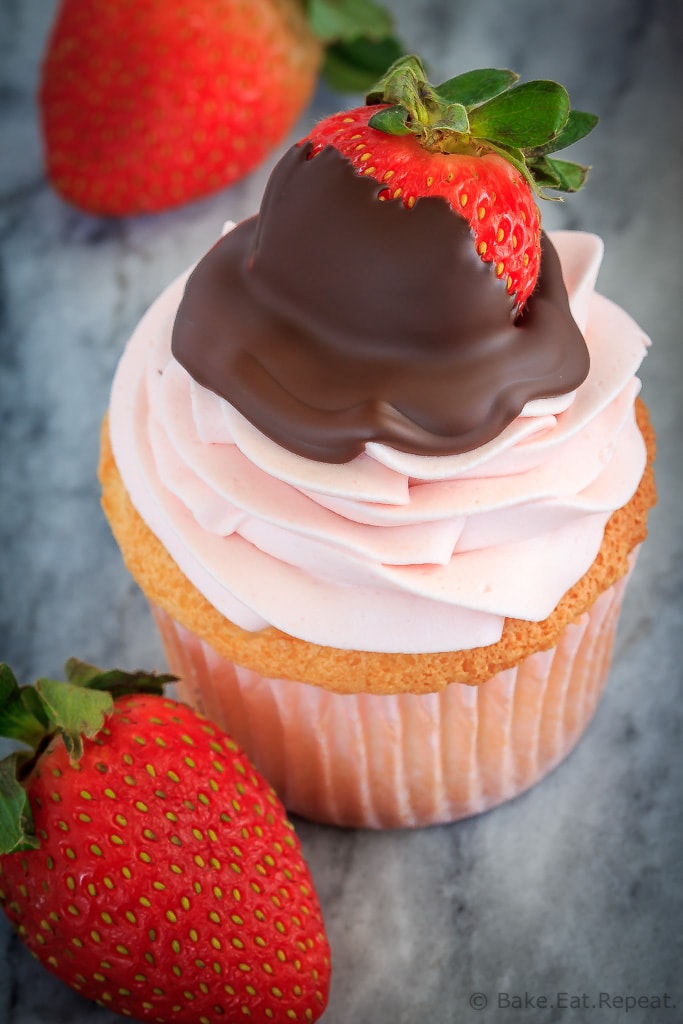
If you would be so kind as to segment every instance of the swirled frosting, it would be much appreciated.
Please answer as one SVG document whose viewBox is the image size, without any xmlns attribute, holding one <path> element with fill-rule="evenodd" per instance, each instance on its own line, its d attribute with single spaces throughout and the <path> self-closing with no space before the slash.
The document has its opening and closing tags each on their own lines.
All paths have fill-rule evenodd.
<svg viewBox="0 0 683 1024">
<path fill-rule="evenodd" d="M 530 401 L 496 437 L 468 452 L 442 456 L 416 455 L 373 440 L 350 462 L 334 464 L 303 457 L 274 442 L 217 393 L 197 383 L 171 354 L 171 331 L 188 275 L 176 280 L 151 307 L 128 342 L 113 384 L 109 423 L 115 459 L 133 504 L 191 582 L 229 619 L 249 631 L 272 625 L 305 640 L 347 649 L 414 652 L 466 649 L 498 641 L 505 617 L 543 620 L 597 556 L 608 517 L 634 495 L 647 459 L 634 414 L 638 369 L 649 342 L 629 315 L 593 291 L 603 246 L 595 236 L 562 231 L 550 236 L 559 255 L 572 312 L 590 353 L 590 372 L 578 389 L 560 397 Z"/>
<path fill-rule="evenodd" d="M 191 273 L 173 330 L 173 354 L 195 380 L 224 397 L 264 434 L 292 452 L 320 461 L 347 462 L 362 452 L 367 442 L 381 442 L 420 455 L 456 454 L 475 448 L 497 436 L 518 415 L 527 401 L 570 392 L 584 380 L 589 366 L 585 342 L 570 313 L 558 259 L 550 244 L 544 244 L 539 283 L 520 317 L 515 317 L 515 303 L 491 263 L 483 263 L 476 252 L 468 223 L 441 197 L 420 198 L 410 210 L 400 201 L 377 201 L 384 185 L 358 172 L 337 150 L 329 146 L 310 159 L 310 145 L 293 146 L 272 171 L 259 215 L 239 225 L 213 248 Z"/>
</svg>

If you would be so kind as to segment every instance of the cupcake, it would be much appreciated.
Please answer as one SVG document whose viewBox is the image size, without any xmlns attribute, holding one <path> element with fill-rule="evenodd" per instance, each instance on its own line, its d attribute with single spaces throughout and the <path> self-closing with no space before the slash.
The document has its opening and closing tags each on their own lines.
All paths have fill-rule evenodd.
<svg viewBox="0 0 683 1024">
<path fill-rule="evenodd" d="M 587 727 L 606 682 L 621 603 L 654 500 L 654 440 L 636 375 L 649 341 L 627 314 L 594 291 L 603 246 L 597 236 L 576 232 L 541 233 L 536 194 L 544 188 L 576 190 L 586 171 L 550 155 L 590 131 L 596 119 L 570 109 L 564 90 L 553 82 L 519 84 L 509 71 L 470 72 L 432 89 L 414 57 L 395 64 L 362 108 L 331 116 L 287 152 L 272 172 L 258 215 L 228 230 L 196 267 L 168 286 L 137 326 L 120 361 L 102 434 L 103 505 L 127 566 L 150 602 L 181 696 L 232 734 L 294 813 L 342 826 L 407 827 L 451 821 L 486 810 L 534 785 L 566 756 Z"/>
</svg>

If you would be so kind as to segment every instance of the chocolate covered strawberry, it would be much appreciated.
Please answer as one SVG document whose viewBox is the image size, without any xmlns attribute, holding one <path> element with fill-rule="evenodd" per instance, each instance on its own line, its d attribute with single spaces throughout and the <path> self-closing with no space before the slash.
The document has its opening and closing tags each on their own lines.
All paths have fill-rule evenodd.
<svg viewBox="0 0 683 1024">
<path fill-rule="evenodd" d="M 207 1024 L 245 1018 L 255 1022 L 314 1021 L 325 1009 L 329 980 L 329 950 L 317 898 L 295 834 L 277 797 L 228 737 L 187 707 L 160 695 L 162 678 L 109 673 L 72 661 L 67 665 L 68 685 L 40 679 L 35 687 L 19 687 L 7 666 L 0 668 L 0 732 L 31 743 L 34 753 L 13 755 L 0 764 L 0 902 L 29 949 L 49 969 L 80 993 L 115 1011 L 142 1020 Z"/>
<path fill-rule="evenodd" d="M 366 106 L 338 113 L 320 121 L 309 135 L 312 158 L 328 144 L 342 152 L 360 172 L 384 184 L 379 200 L 399 200 L 410 208 L 420 197 L 441 196 L 469 223 L 476 252 L 493 267 L 520 311 L 536 285 L 540 260 L 540 219 L 536 198 L 546 196 L 545 189 L 573 192 L 583 185 L 588 168 L 555 158 L 552 154 L 585 136 L 598 121 L 594 115 L 572 110 L 566 89 L 552 81 L 533 81 L 519 85 L 516 73 L 502 69 L 486 69 L 464 73 L 436 87 L 431 86 L 419 59 L 412 56 L 399 59 L 368 95 Z"/>
<path fill-rule="evenodd" d="M 289 130 L 310 99 L 323 61 L 335 84 L 363 89 L 402 51 L 391 34 L 391 20 L 384 10 L 370 0 L 208 0 L 182 4 L 161 0 L 61 0 L 42 67 L 40 107 L 48 177 L 63 197 L 87 212 L 119 215 L 162 210 L 198 197 L 231 183 L 255 167 Z"/>
</svg>

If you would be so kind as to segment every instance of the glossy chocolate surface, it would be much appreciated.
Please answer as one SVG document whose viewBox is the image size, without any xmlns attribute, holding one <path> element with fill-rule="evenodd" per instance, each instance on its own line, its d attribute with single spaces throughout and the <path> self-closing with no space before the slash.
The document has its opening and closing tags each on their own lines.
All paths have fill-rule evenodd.
<svg viewBox="0 0 683 1024">
<path fill-rule="evenodd" d="M 293 146 L 273 170 L 258 216 L 240 223 L 207 254 L 190 277 L 173 329 L 173 354 L 196 381 L 225 398 L 265 434 L 289 450 L 315 460 L 336 463 L 354 459 L 368 441 L 383 442 L 403 451 L 426 455 L 453 454 L 471 450 L 494 438 L 518 415 L 528 400 L 570 392 L 586 378 L 589 353 L 570 312 L 557 254 L 544 236 L 540 280 L 522 315 L 514 319 L 514 301 L 492 267 L 476 255 L 468 223 L 440 197 L 419 199 L 410 210 L 399 201 L 378 201 L 381 184 L 356 172 L 345 158 L 330 146 L 309 160 L 309 145 Z"/>
</svg>

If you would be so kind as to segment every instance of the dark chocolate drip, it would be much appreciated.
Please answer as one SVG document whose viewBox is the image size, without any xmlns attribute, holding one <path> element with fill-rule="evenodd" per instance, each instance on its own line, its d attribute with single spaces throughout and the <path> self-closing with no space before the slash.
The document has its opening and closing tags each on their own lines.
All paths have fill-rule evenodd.
<svg viewBox="0 0 683 1024">
<path fill-rule="evenodd" d="M 310 146 L 293 146 L 273 170 L 258 216 L 239 224 L 204 257 L 188 280 L 173 330 L 173 354 L 197 382 L 223 396 L 265 434 L 290 451 L 318 461 L 337 463 L 352 460 L 368 441 L 383 442 L 400 450 L 423 455 L 454 454 L 474 449 L 498 435 L 530 400 L 566 393 L 581 384 L 588 372 L 588 350 L 570 312 L 557 253 L 545 236 L 539 282 L 522 315 L 514 320 L 513 301 L 492 268 L 477 256 L 468 223 L 441 198 L 423 198 L 410 210 L 399 201 L 377 201 L 382 186 L 368 176 L 359 176 L 346 158 L 330 146 L 309 160 Z"/>
</svg>

